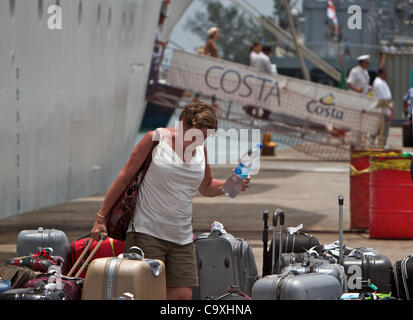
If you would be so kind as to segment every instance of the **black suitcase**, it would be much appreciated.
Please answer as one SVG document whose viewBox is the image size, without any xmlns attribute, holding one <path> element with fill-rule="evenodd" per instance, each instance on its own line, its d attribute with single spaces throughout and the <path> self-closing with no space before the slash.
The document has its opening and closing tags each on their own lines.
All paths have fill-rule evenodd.
<svg viewBox="0 0 413 320">
<path fill-rule="evenodd" d="M 348 282 L 349 292 L 360 292 L 364 291 L 369 287 L 374 291 L 382 293 L 388 293 L 392 292 L 392 276 L 393 270 L 391 262 L 388 257 L 381 255 L 371 255 L 361 254 L 360 256 L 348 257 L 344 257 L 342 265 L 343 265 L 348 278 Z"/>
<path fill-rule="evenodd" d="M 312 248 L 320 245 L 319 241 L 315 236 L 311 235 L 299 231 L 294 233 L 284 232 L 280 233 L 282 234 L 281 239 L 283 244 L 281 250 L 282 253 L 288 253 L 292 252 L 297 253 L 304 253 L 308 250 Z M 268 233 L 270 229 L 268 225 L 268 217 L 269 211 L 265 210 L 263 214 L 264 225 L 263 236 L 263 262 L 262 277 L 272 274 L 272 263 L 273 259 L 272 255 L 273 249 L 272 249 L 274 240 L 271 241 L 269 249 L 268 248 Z M 274 258 L 276 265 L 277 270 L 278 268 L 279 256 L 279 252 L 280 234 L 277 232 L 275 235 L 275 249 L 276 255 Z"/>
<path fill-rule="evenodd" d="M 393 281 L 393 293 L 392 291 L 393 296 L 399 299 L 408 300 L 413 299 L 413 255 L 411 255 L 404 259 L 398 261 L 394 263 L 393 268 L 393 272 L 394 276 Z"/>
</svg>

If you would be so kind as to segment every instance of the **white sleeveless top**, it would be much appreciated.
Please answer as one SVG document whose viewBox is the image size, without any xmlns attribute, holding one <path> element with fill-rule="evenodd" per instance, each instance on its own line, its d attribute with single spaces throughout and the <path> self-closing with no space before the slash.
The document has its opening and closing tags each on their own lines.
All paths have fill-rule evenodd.
<svg viewBox="0 0 413 320">
<path fill-rule="evenodd" d="M 205 166 L 205 162 L 204 145 L 197 146 L 195 154 L 189 162 L 183 162 L 168 143 L 164 139 L 157 129 L 154 134 L 158 135 L 159 139 L 159 144 L 154 148 L 152 161 L 142 182 L 139 190 L 135 215 L 133 222 L 135 231 L 147 234 L 160 239 L 183 245 L 187 244 L 193 241 L 192 234 L 192 199 L 196 196 L 198 189 L 204 178 Z M 132 222 L 129 226 L 128 231 L 132 232 Z"/>
</svg>

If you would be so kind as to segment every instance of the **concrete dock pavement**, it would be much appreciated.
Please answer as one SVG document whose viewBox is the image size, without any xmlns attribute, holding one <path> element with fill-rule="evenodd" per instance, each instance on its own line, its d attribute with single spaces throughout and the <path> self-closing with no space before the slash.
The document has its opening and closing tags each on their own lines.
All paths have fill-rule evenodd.
<svg viewBox="0 0 413 320">
<path fill-rule="evenodd" d="M 198 229 L 210 229 L 211 222 L 215 219 L 234 231 L 257 231 L 262 229 L 262 211 L 267 209 L 273 212 L 278 208 L 284 209 L 286 216 L 286 223 L 291 226 L 303 223 L 307 231 L 328 231 L 333 232 L 338 230 L 338 205 L 337 198 L 340 193 L 345 199 L 349 199 L 349 175 L 348 164 L 342 163 L 291 161 L 272 159 L 263 159 L 259 173 L 252 177 L 249 189 L 234 199 L 225 197 L 209 198 L 199 196 L 194 199 L 193 224 Z M 232 168 L 226 165 L 213 168 L 213 173 L 215 178 L 226 179 Z M 345 228 L 349 229 L 349 203 L 345 200 Z"/>
<path fill-rule="evenodd" d="M 332 162 L 320 161 L 298 153 L 290 149 L 279 151 L 275 157 L 262 157 L 260 173 L 252 178 L 249 190 L 233 200 L 226 197 L 209 198 L 198 196 L 194 199 L 193 212 L 193 223 L 195 235 L 209 230 L 213 221 L 220 221 L 227 231 L 252 243 L 256 261 L 260 274 L 262 267 L 262 231 L 263 225 L 262 216 L 263 210 L 268 209 L 271 213 L 279 207 L 286 212 L 286 226 L 296 226 L 303 223 L 305 231 L 314 235 L 324 244 L 338 240 L 338 195 L 344 195 L 344 226 L 346 231 L 344 237 L 345 244 L 349 247 L 372 247 L 390 258 L 393 262 L 413 253 L 413 240 L 381 240 L 369 239 L 369 233 L 350 233 L 349 192 L 349 162 Z M 0 265 L 4 264 L 6 259 L 16 256 L 16 242 L 18 233 L 22 230 L 42 228 L 53 228 L 63 230 L 71 242 L 89 233 L 95 219 L 95 212 L 99 209 L 105 194 L 100 194 L 73 200 L 69 202 L 25 213 L 9 218 L 0 220 Z M 231 172 L 232 165 L 212 166 L 213 177 L 225 179 Z M 390 132 L 389 145 L 394 148 L 401 148 L 401 128 L 392 128 Z M 413 149 L 402 148 L 408 152 Z"/>
</svg>

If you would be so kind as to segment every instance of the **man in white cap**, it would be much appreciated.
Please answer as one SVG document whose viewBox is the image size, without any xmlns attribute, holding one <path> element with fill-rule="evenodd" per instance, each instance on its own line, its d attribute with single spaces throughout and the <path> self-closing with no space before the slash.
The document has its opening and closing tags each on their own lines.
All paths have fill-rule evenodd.
<svg viewBox="0 0 413 320">
<path fill-rule="evenodd" d="M 219 58 L 218 50 L 217 48 L 216 41 L 219 37 L 220 33 L 219 29 L 216 27 L 211 27 L 207 32 L 208 36 L 208 39 L 204 48 L 203 54 L 217 58 Z"/>
<path fill-rule="evenodd" d="M 350 89 L 363 94 L 369 94 L 372 88 L 369 84 L 370 78 L 368 71 L 368 67 L 370 63 L 370 55 L 363 55 L 358 57 L 359 65 L 355 67 L 351 70 L 349 75 L 347 79 L 347 84 Z"/>
<path fill-rule="evenodd" d="M 378 74 L 373 83 L 373 96 L 379 99 L 388 100 L 392 100 L 392 94 L 390 89 L 387 83 L 387 68 L 380 68 Z M 393 102 L 390 102 L 387 108 L 383 110 L 385 118 L 385 124 L 383 132 L 383 146 L 386 146 L 389 133 L 390 126 L 394 116 L 394 107 Z"/>
</svg>

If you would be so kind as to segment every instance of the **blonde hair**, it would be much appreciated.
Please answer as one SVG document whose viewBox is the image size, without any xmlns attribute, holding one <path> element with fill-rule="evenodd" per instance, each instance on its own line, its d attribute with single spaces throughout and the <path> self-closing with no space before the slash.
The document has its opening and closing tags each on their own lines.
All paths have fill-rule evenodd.
<svg viewBox="0 0 413 320">
<path fill-rule="evenodd" d="M 216 130 L 218 129 L 218 123 L 215 111 L 215 108 L 211 105 L 207 103 L 203 102 L 193 102 L 193 103 L 186 105 L 179 118 L 179 120 L 182 120 L 184 124 L 187 128 L 191 128 L 202 129 L 204 128 Z"/>
</svg>

